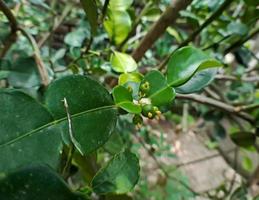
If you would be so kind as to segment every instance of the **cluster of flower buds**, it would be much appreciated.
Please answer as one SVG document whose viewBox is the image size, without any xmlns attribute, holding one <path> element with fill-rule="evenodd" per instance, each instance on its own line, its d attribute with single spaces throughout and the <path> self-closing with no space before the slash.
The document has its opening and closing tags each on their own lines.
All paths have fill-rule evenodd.
<svg viewBox="0 0 259 200">
<path fill-rule="evenodd" d="M 150 85 L 149 82 L 145 81 L 147 82 L 145 82 L 140 85 L 139 92 L 139 97 L 141 98 L 145 97 L 147 93 L 150 89 Z"/>
</svg>

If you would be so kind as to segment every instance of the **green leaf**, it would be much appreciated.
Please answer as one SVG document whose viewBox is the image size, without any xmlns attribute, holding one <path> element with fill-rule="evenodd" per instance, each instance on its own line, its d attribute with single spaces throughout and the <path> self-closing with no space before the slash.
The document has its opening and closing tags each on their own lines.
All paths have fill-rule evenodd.
<svg viewBox="0 0 259 200">
<path fill-rule="evenodd" d="M 45 163 L 56 169 L 59 163 L 60 153 L 62 146 L 62 141 L 59 129 L 52 127 L 46 128 L 53 122 L 53 118 L 47 110 L 35 100 L 22 92 L 10 90 L 2 90 L 0 93 L 0 135 L 0 172 L 6 173 L 7 172 L 26 165 L 36 163 Z"/>
<path fill-rule="evenodd" d="M 206 69 L 214 67 L 218 67 L 222 65 L 218 60 L 212 59 L 206 54 L 202 51 L 201 50 L 191 46 L 187 46 L 179 49 L 175 51 L 175 52 L 171 57 L 168 64 L 167 73 L 167 80 L 169 85 L 175 87 L 182 85 L 188 81 L 191 77 L 195 75 L 196 72 Z"/>
<path fill-rule="evenodd" d="M 85 39 L 90 37 L 89 34 L 88 30 L 84 28 L 78 28 L 78 29 L 74 31 L 69 33 L 65 36 L 65 40 L 64 40 L 66 44 L 72 47 L 80 47 L 82 46 Z"/>
<path fill-rule="evenodd" d="M 23 57 L 18 59 L 17 59 L 10 69 L 10 73 L 8 77 L 8 81 L 11 86 L 18 88 L 29 88 L 37 86 L 41 85 L 40 84 L 40 80 L 37 69 L 37 65 L 33 57 Z"/>
<path fill-rule="evenodd" d="M 217 72 L 217 69 L 211 68 L 213 69 L 208 69 L 197 72 L 189 81 L 179 87 L 175 88 L 175 89 L 177 93 L 181 93 L 185 94 L 198 92 L 208 85 L 214 78 Z"/>
<path fill-rule="evenodd" d="M 98 194 L 103 194 L 112 193 L 121 194 L 126 193 L 133 189 L 133 187 L 137 184 L 139 177 L 139 161 L 135 154 L 132 153 L 128 151 L 126 151 L 118 154 L 114 156 L 112 160 L 102 169 L 95 176 L 92 181 L 92 187 L 94 192 Z"/>
<path fill-rule="evenodd" d="M 255 144 L 256 139 L 256 135 L 251 132 L 236 132 L 230 135 L 233 142 L 237 145 L 245 148 L 250 147 Z"/>
<path fill-rule="evenodd" d="M 251 158 L 247 156 L 243 157 L 242 161 L 242 165 L 244 168 L 246 170 L 250 172 L 254 171 L 253 170 L 253 162 Z"/>
<path fill-rule="evenodd" d="M 137 72 L 134 72 L 130 73 L 125 73 L 120 75 L 119 78 L 119 84 L 122 85 L 128 82 L 133 82 L 140 83 L 143 78 L 143 75 Z"/>
<path fill-rule="evenodd" d="M 0 70 L 0 80 L 8 78 L 8 76 L 10 73 L 10 71 L 2 70 Z"/>
<path fill-rule="evenodd" d="M 91 32 L 94 36 L 96 34 L 98 23 L 98 9 L 96 3 L 96 1 L 94 0 L 80 0 L 81 3 L 85 12 L 91 27 Z"/>
<path fill-rule="evenodd" d="M 240 36 L 244 36 L 248 33 L 249 29 L 248 29 L 247 25 L 244 24 L 240 22 L 238 22 L 234 21 L 230 23 L 227 27 L 228 33 L 231 34 L 235 34 Z"/>
<path fill-rule="evenodd" d="M 68 124 L 66 118 L 67 113 L 65 111 L 63 103 L 63 99 L 66 98 L 69 107 L 69 111 L 72 118 L 73 134 L 77 143 L 74 143 L 77 148 L 81 153 L 86 154 L 95 150 L 106 142 L 109 138 L 116 124 L 117 116 L 117 110 L 113 104 L 112 98 L 106 89 L 97 82 L 85 76 L 77 75 L 72 75 L 56 80 L 48 87 L 45 98 L 46 105 L 56 120 L 61 121 L 58 126 L 60 127 L 66 142 L 68 143 Z"/>
<path fill-rule="evenodd" d="M 245 3 L 250 6 L 255 6 L 255 7 L 259 5 L 259 1 L 257 0 L 245 0 Z"/>
<path fill-rule="evenodd" d="M 132 95 L 129 90 L 124 87 L 120 85 L 119 85 L 115 87 L 112 92 L 114 100 L 117 106 L 121 107 L 121 108 L 130 113 L 138 114 L 141 113 L 141 106 L 133 103 L 133 99 Z"/>
<path fill-rule="evenodd" d="M 119 53 L 121 52 L 114 51 L 114 52 L 111 56 L 111 57 L 110 61 L 113 69 L 114 70 L 117 72 L 121 72 L 125 73 L 135 71 L 137 69 L 137 65 L 135 61 L 131 56 L 124 53 Z"/>
<path fill-rule="evenodd" d="M 142 81 L 142 83 L 148 82 L 149 84 L 150 89 L 146 92 L 146 97 L 150 98 L 153 105 L 156 106 L 160 106 L 165 105 L 171 102 L 172 102 L 175 97 L 175 92 L 173 88 L 172 88 L 168 85 L 166 80 L 162 73 L 158 71 L 152 71 L 145 75 L 145 76 Z"/>
<path fill-rule="evenodd" d="M 110 0 L 109 5 L 110 9 L 113 10 L 125 11 L 132 5 L 133 1 L 134 0 L 126 0 L 128 1 L 122 0 Z"/>
<path fill-rule="evenodd" d="M 116 45 L 119 45 L 128 35 L 131 29 L 131 19 L 128 13 L 124 11 L 112 10 L 108 10 L 107 17 L 108 17 L 104 22 L 104 26 L 107 32 L 110 39 L 110 40 L 114 41 Z"/>
<path fill-rule="evenodd" d="M 60 178 L 58 174 L 46 166 L 33 166 L 21 169 L 20 170 L 10 174 L 5 178 L 0 181 L 0 200 L 12 200 L 16 199 L 23 200 L 31 200 L 35 199 L 40 200 L 81 200 L 86 199 L 81 196 L 72 192 L 71 191 L 65 181 Z"/>
</svg>

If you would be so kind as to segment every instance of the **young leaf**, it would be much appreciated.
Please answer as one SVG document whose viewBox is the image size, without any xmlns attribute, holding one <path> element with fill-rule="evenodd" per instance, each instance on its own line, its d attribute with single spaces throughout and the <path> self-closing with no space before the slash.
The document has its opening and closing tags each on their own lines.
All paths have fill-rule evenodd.
<svg viewBox="0 0 259 200">
<path fill-rule="evenodd" d="M 135 61 L 131 56 L 124 53 L 119 53 L 121 52 L 114 51 L 114 52 L 111 57 L 111 59 L 110 61 L 113 69 L 117 72 L 121 72 L 125 73 L 135 71 L 137 69 L 137 65 Z"/>
<path fill-rule="evenodd" d="M 131 72 L 133 73 L 125 73 L 120 75 L 119 78 L 119 84 L 122 85 L 128 82 L 131 82 L 140 83 L 143 78 L 143 75 L 139 73 L 135 72 Z"/>
<path fill-rule="evenodd" d="M 142 85 L 143 84 L 146 82 L 148 82 L 149 86 L 149 88 L 147 92 L 146 93 L 146 97 L 150 98 L 153 105 L 156 106 L 160 106 L 165 105 L 171 102 L 175 97 L 175 92 L 173 88 L 172 88 L 168 85 L 166 80 L 162 73 L 158 71 L 152 71 L 145 75 L 145 76 L 142 81 Z"/>
<path fill-rule="evenodd" d="M 110 0 L 109 5 L 109 6 L 111 10 L 115 10 L 126 11 L 130 6 L 133 2 L 133 0 L 126 0 L 128 1 L 122 0 Z"/>
<path fill-rule="evenodd" d="M 0 200 L 12 200 L 16 199 L 23 200 L 31 200 L 35 199 L 40 200 L 84 200 L 84 198 L 78 194 L 72 193 L 67 184 L 61 178 L 61 177 L 47 166 L 32 166 L 26 168 L 20 169 L 20 170 L 10 174 L 5 178 L 0 181 Z"/>
<path fill-rule="evenodd" d="M 190 78 L 194 76 L 196 72 L 206 69 L 214 67 L 218 67 L 222 65 L 218 60 L 212 59 L 206 54 L 202 51 L 201 50 L 191 46 L 187 46 L 179 49 L 175 51 L 175 52 L 171 57 L 168 64 L 167 73 L 167 80 L 169 85 L 175 87 L 180 86 L 187 82 Z"/>
<path fill-rule="evenodd" d="M 135 154 L 132 153 L 128 151 L 124 151 L 114 156 L 112 160 L 105 167 L 99 171 L 93 179 L 92 182 L 92 187 L 94 192 L 98 194 L 103 194 L 112 193 L 121 194 L 126 193 L 133 189 L 133 187 L 137 184 L 139 177 L 139 161 Z"/>
<path fill-rule="evenodd" d="M 179 87 L 175 88 L 175 89 L 177 93 L 181 93 L 185 94 L 198 92 L 208 85 L 214 78 L 217 72 L 217 69 L 213 68 L 209 69 L 208 69 L 197 72 L 189 81 Z"/>
<path fill-rule="evenodd" d="M 114 100 L 117 106 L 121 107 L 121 108 L 130 113 L 138 114 L 141 113 L 141 106 L 133 103 L 133 99 L 132 95 L 129 90 L 124 87 L 119 85 L 114 88 L 112 92 Z"/>
<path fill-rule="evenodd" d="M 119 45 L 127 36 L 131 29 L 131 19 L 128 13 L 124 11 L 112 10 L 108 10 L 107 16 L 109 17 L 104 21 L 104 26 L 107 32 L 110 39 L 110 40 L 114 41 L 116 45 Z"/>
<path fill-rule="evenodd" d="M 72 75 L 54 81 L 48 88 L 46 94 L 45 101 L 48 108 L 56 120 L 61 122 L 57 125 L 61 128 L 63 135 L 68 142 L 68 124 L 66 118 L 66 114 L 62 100 L 66 98 L 68 103 L 70 114 L 72 118 L 73 131 L 74 137 L 77 142 L 76 146 L 80 152 L 86 154 L 93 151 L 104 144 L 110 136 L 115 126 L 117 118 L 117 111 L 113 103 L 111 96 L 107 90 L 97 82 L 87 77 L 79 75 Z"/>
<path fill-rule="evenodd" d="M 4 173 L 29 164 L 38 163 L 45 163 L 56 169 L 59 162 L 60 152 L 62 148 L 62 141 L 60 132 L 56 127 L 47 128 L 54 120 L 50 113 L 41 105 L 29 96 L 19 91 L 7 90 L 2 90 L 0 93 L 0 135 L 0 172 Z"/>
<path fill-rule="evenodd" d="M 96 1 L 94 0 L 80 0 L 87 17 L 89 22 L 91 26 L 91 31 L 94 36 L 96 33 L 97 28 L 98 24 L 98 7 L 97 9 Z"/>
</svg>

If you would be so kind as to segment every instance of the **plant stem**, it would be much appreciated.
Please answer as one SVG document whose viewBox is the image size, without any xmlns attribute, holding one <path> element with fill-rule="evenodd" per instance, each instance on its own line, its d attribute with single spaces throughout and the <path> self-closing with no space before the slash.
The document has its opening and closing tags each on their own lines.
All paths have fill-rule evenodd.
<svg viewBox="0 0 259 200">
<path fill-rule="evenodd" d="M 22 34 L 26 37 L 31 44 L 34 51 L 34 57 L 37 64 L 39 75 L 40 75 L 43 86 L 45 86 L 46 87 L 49 83 L 49 78 L 48 73 L 44 64 L 41 57 L 39 48 L 35 40 L 32 35 L 29 34 L 24 28 L 20 27 L 18 27 L 18 30 L 20 30 Z"/>
<path fill-rule="evenodd" d="M 199 103 L 215 107 L 220 109 L 225 112 L 227 112 L 234 115 L 239 117 L 247 121 L 252 124 L 256 123 L 255 122 L 255 120 L 252 116 L 245 112 L 239 111 L 235 108 L 237 107 L 232 106 L 217 100 L 200 95 L 196 94 L 187 94 L 189 95 L 182 94 L 178 94 L 177 93 L 176 98 L 181 99 L 191 100 Z"/>
</svg>

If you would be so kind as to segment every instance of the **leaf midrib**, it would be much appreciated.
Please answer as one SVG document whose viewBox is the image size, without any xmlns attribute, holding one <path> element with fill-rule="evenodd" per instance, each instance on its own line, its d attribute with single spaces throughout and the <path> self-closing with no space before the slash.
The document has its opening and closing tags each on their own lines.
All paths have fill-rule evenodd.
<svg viewBox="0 0 259 200">
<path fill-rule="evenodd" d="M 40 131 L 44 129 L 53 125 L 55 125 L 68 119 L 66 118 L 68 117 L 64 117 L 57 120 L 55 120 L 37 128 L 22 135 L 5 143 L 1 144 L 0 143 L 0 148 L 2 148 L 6 146 L 10 145 L 19 141 L 34 134 L 35 134 Z M 115 105 L 111 105 L 107 106 L 104 106 L 88 110 L 71 115 L 71 118 L 73 118 L 81 116 L 87 113 L 89 113 L 97 111 L 104 110 L 108 109 L 115 108 Z"/>
</svg>

